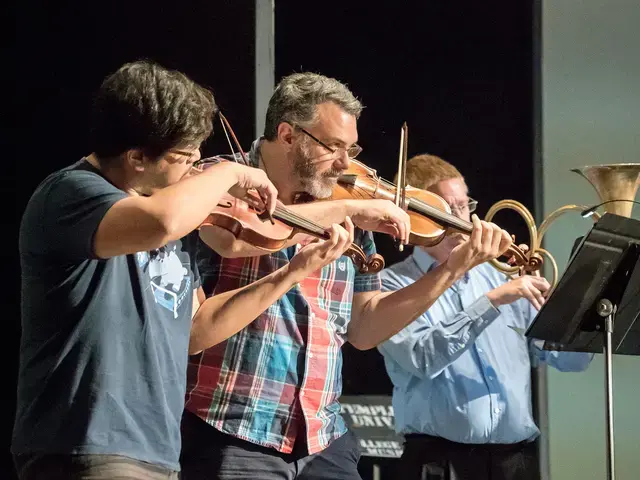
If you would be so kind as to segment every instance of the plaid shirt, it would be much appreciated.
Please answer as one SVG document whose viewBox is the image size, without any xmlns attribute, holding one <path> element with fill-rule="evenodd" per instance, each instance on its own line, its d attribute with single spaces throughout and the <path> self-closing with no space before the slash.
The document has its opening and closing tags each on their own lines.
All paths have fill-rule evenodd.
<svg viewBox="0 0 640 480">
<path fill-rule="evenodd" d="M 189 358 L 186 408 L 222 432 L 285 453 L 290 453 L 296 441 L 304 440 L 310 454 L 320 451 L 347 431 L 338 400 L 342 387 L 342 346 L 345 342 L 354 292 L 378 291 L 381 287 L 379 274 L 360 275 L 348 257 L 344 256 L 313 274 L 293 288 L 246 327 L 226 341 Z M 204 289 L 208 296 L 245 286 L 286 265 L 299 249 L 299 245 L 258 257 L 223 259 L 202 243 L 198 263 Z M 368 256 L 376 252 L 372 233 L 356 230 L 356 240 Z M 248 153 L 251 166 L 258 166 L 257 139 Z"/>
</svg>

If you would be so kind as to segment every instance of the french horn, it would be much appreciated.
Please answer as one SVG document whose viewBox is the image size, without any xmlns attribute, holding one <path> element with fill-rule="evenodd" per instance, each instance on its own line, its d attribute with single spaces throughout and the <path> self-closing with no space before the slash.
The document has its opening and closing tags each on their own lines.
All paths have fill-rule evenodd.
<svg viewBox="0 0 640 480">
<path fill-rule="evenodd" d="M 595 209 L 601 205 L 605 212 L 627 217 L 631 217 L 635 197 L 640 184 L 640 163 L 621 163 L 617 164 L 591 165 L 572 169 L 570 171 L 580 175 L 592 185 L 601 201 L 596 207 L 584 205 L 572 204 L 565 205 L 555 210 L 545 217 L 539 228 L 536 225 L 533 215 L 522 203 L 508 199 L 500 201 L 492 205 L 485 217 L 485 221 L 491 221 L 497 212 L 507 209 L 516 211 L 526 223 L 530 237 L 529 249 L 526 253 L 527 258 L 535 258 L 539 261 L 548 260 L 552 269 L 551 289 L 556 286 L 558 278 L 558 266 L 552 254 L 542 247 L 543 237 L 553 223 L 561 216 L 570 211 L 577 211 L 597 222 L 602 217 Z M 523 273 L 520 267 L 508 265 L 495 259 L 491 261 L 493 267 L 510 276 Z"/>
</svg>

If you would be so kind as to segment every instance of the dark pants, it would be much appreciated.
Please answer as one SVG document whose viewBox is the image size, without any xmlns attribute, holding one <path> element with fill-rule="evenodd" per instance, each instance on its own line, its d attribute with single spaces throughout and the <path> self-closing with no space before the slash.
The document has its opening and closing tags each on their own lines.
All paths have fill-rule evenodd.
<svg viewBox="0 0 640 480">
<path fill-rule="evenodd" d="M 181 461 L 181 480 L 228 480 L 232 479 L 273 480 L 362 480 L 356 467 L 361 453 L 355 435 L 349 432 L 333 442 L 322 452 L 311 455 L 299 448 L 295 448 L 292 454 L 283 454 L 271 448 L 263 447 L 220 432 L 189 412 L 184 413 L 182 423 L 183 439 Z"/>
<path fill-rule="evenodd" d="M 405 480 L 540 480 L 540 474 L 535 442 L 507 445 L 485 444 L 480 445 L 460 444 L 440 438 L 423 435 L 406 435 L 404 449 L 400 460 L 398 478 Z"/>
<path fill-rule="evenodd" d="M 44 455 L 32 454 L 14 455 L 14 462 L 19 480 L 178 480 L 178 473 L 161 467 L 122 456 L 112 455 L 76 455 L 48 454 Z"/>
</svg>

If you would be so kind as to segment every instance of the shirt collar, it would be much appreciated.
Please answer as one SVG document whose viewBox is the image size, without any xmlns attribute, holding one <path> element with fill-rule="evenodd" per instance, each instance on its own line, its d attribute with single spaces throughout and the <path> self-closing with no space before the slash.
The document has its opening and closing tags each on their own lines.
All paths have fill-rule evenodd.
<svg viewBox="0 0 640 480">
<path fill-rule="evenodd" d="M 417 266 L 424 275 L 433 269 L 438 265 L 438 261 L 436 259 L 421 248 L 416 245 L 413 250 L 412 257 Z M 466 284 L 470 277 L 469 271 L 466 271 L 462 278 Z"/>
<path fill-rule="evenodd" d="M 247 155 L 250 166 L 259 168 L 260 152 L 260 145 L 265 138 L 262 136 L 252 142 L 251 147 Z"/>
<path fill-rule="evenodd" d="M 412 257 L 414 261 L 422 273 L 424 274 L 428 272 L 437 266 L 437 260 L 421 248 L 417 246 L 413 250 Z"/>
</svg>

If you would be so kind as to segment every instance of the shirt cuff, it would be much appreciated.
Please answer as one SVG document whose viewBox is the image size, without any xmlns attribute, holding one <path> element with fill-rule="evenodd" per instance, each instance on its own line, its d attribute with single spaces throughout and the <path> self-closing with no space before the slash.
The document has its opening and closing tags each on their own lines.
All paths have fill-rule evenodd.
<svg viewBox="0 0 640 480">
<path fill-rule="evenodd" d="M 381 290 L 382 286 L 380 275 L 379 273 L 369 274 L 359 274 L 357 273 L 354 280 L 354 293 L 360 293 L 365 292 L 376 291 Z"/>
<path fill-rule="evenodd" d="M 486 295 L 483 295 L 466 309 L 465 311 L 469 317 L 474 323 L 476 328 L 481 330 L 483 329 L 500 315 L 500 311 L 493 305 Z"/>
</svg>

